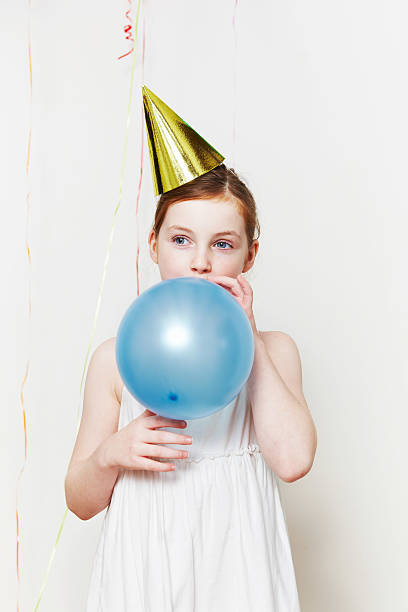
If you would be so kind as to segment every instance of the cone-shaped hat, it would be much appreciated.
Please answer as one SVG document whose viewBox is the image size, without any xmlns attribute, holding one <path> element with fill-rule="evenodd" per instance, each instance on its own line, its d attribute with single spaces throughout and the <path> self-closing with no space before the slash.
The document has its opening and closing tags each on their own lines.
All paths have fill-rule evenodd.
<svg viewBox="0 0 408 612">
<path fill-rule="evenodd" d="M 186 123 L 170 108 L 159 98 L 145 86 L 143 86 L 143 99 L 153 179 L 156 196 L 186 183 L 218 166 L 225 158 Z"/>
</svg>

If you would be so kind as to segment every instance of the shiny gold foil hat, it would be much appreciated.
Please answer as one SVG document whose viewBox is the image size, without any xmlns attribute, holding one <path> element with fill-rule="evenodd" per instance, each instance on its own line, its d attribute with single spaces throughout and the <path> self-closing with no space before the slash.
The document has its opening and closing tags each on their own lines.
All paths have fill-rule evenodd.
<svg viewBox="0 0 408 612">
<path fill-rule="evenodd" d="M 225 158 L 208 143 L 147 87 L 143 86 L 142 91 L 153 180 L 156 195 L 162 194 L 188 182 L 208 172 L 220 164 Z"/>
</svg>

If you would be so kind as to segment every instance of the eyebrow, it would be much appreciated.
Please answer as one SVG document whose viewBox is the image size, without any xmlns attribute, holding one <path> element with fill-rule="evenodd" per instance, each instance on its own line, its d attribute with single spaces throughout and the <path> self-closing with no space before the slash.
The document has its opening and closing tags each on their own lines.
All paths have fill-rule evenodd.
<svg viewBox="0 0 408 612">
<path fill-rule="evenodd" d="M 236 231 L 232 230 L 224 230 L 226 231 L 217 232 L 212 236 L 231 235 L 238 237 L 236 238 L 241 238 L 241 237 Z M 189 232 L 192 234 L 194 234 L 193 230 L 192 230 L 188 228 L 176 225 L 172 225 L 168 228 L 169 230 L 174 229 Z"/>
</svg>

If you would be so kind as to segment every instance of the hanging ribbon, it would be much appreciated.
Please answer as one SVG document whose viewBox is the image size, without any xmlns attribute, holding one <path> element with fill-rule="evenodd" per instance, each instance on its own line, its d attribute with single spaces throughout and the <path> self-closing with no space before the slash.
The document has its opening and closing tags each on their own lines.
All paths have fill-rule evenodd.
<svg viewBox="0 0 408 612">
<path fill-rule="evenodd" d="M 238 0 L 234 0 L 234 7 L 232 23 L 233 27 L 234 41 L 234 58 L 233 67 L 234 65 L 233 74 L 233 137 L 233 148 L 232 167 L 236 166 L 235 165 L 236 145 L 236 131 L 237 89 L 237 40 L 236 19 Z"/>
<path fill-rule="evenodd" d="M 24 431 L 24 462 L 18 476 L 16 488 L 16 560 L 17 582 L 17 612 L 19 612 L 20 606 L 21 570 L 20 572 L 21 552 L 20 530 L 21 519 L 19 513 L 19 489 L 21 478 L 27 462 L 27 423 L 24 398 L 24 388 L 28 378 L 30 367 L 31 341 L 31 329 L 32 325 L 31 316 L 31 281 L 32 277 L 31 260 L 31 254 L 28 237 L 30 221 L 30 166 L 31 150 L 32 128 L 32 71 L 31 48 L 31 0 L 28 0 L 28 24 L 27 35 L 28 57 L 29 81 L 29 128 L 27 148 L 26 169 L 26 235 L 25 242 L 27 255 L 28 271 L 28 354 L 24 376 L 20 389 L 20 399 L 22 412 Z"/>
<path fill-rule="evenodd" d="M 138 0 L 135 28 L 135 42 L 132 50 L 133 54 L 130 82 L 124 147 L 122 157 L 122 162 L 121 166 L 118 202 L 114 211 L 114 216 L 108 242 L 107 252 L 105 258 L 102 276 L 92 328 L 81 377 L 78 409 L 77 414 L 77 434 L 79 429 L 81 414 L 81 403 L 83 383 L 90 353 L 94 334 L 99 313 L 102 295 L 113 237 L 117 214 L 122 200 L 123 180 L 126 163 L 128 143 L 131 107 L 136 59 L 136 55 L 137 37 L 141 0 Z M 68 512 L 66 507 L 58 532 L 56 539 L 47 568 L 46 573 L 34 611 L 37 612 L 47 581 L 51 566 Z M 140 193 L 141 180 L 140 178 L 139 185 L 138 202 Z M 144 60 L 144 46 L 143 48 L 143 62 Z"/>
<path fill-rule="evenodd" d="M 144 117 L 144 108 L 142 103 L 141 106 L 141 145 L 140 168 L 140 172 L 138 190 L 136 201 L 136 209 L 135 213 L 137 219 L 138 212 L 139 202 L 141 190 L 143 171 L 144 143 L 144 128 L 145 124 Z M 138 298 L 140 292 L 139 275 L 139 253 L 140 255 L 139 241 L 137 241 L 136 268 L 137 294 Z M 143 32 L 142 55 L 142 77 L 141 82 L 144 83 L 144 72 L 145 50 L 145 18 L 143 15 Z"/>
</svg>

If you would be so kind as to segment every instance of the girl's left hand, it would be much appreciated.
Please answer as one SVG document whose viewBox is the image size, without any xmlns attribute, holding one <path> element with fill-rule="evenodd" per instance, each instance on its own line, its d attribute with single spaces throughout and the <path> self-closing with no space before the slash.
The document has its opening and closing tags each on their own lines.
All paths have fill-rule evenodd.
<svg viewBox="0 0 408 612">
<path fill-rule="evenodd" d="M 237 278 L 226 276 L 205 276 L 206 280 L 212 281 L 228 290 L 231 295 L 235 298 L 245 311 L 248 317 L 254 334 L 258 334 L 253 312 L 252 308 L 253 300 L 253 291 L 251 286 L 247 280 L 240 273 Z"/>
</svg>

